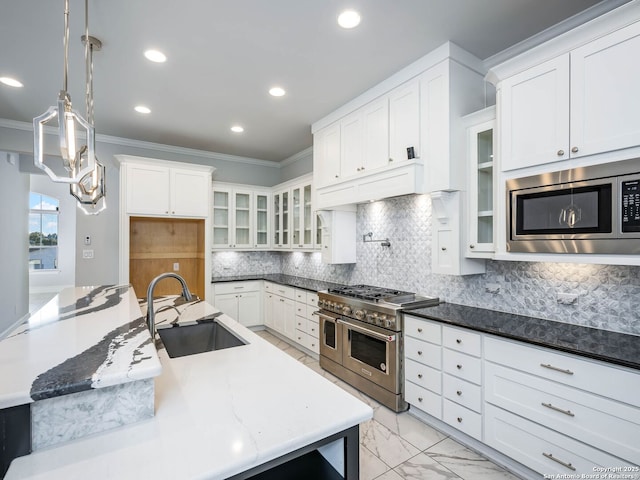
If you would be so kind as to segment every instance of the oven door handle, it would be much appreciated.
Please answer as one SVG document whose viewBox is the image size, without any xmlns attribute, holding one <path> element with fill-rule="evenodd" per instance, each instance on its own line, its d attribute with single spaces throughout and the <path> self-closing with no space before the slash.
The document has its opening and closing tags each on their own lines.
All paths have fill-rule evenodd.
<svg viewBox="0 0 640 480">
<path fill-rule="evenodd" d="M 333 317 L 329 315 L 324 314 L 319 311 L 315 311 L 311 314 L 331 321 L 337 321 L 337 317 Z"/>
<path fill-rule="evenodd" d="M 353 330 L 357 331 L 361 333 L 384 341 L 388 343 L 392 343 L 396 341 L 396 335 L 386 335 L 361 327 L 356 325 L 350 322 L 339 319 L 338 318 L 337 323 L 344 325 Z"/>
</svg>

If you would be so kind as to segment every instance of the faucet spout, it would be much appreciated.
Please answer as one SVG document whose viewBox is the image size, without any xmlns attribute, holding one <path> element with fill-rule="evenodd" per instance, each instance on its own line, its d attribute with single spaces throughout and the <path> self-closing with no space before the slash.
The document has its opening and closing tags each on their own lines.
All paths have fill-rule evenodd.
<svg viewBox="0 0 640 480">
<path fill-rule="evenodd" d="M 155 313 L 153 307 L 153 293 L 158 282 L 166 278 L 175 278 L 180 282 L 182 289 L 182 295 L 186 301 L 192 301 L 193 297 L 188 288 L 186 281 L 179 275 L 172 272 L 166 272 L 155 277 L 150 283 L 147 290 L 147 317 L 146 315 L 147 322 L 152 339 L 155 338 Z"/>
</svg>

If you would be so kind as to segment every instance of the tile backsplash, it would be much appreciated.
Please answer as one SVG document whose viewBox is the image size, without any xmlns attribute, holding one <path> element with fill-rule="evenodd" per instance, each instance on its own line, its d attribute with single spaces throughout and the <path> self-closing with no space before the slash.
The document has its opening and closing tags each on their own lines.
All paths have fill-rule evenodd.
<svg viewBox="0 0 640 480">
<path fill-rule="evenodd" d="M 444 301 L 561 321 L 569 323 L 640 335 L 640 267 L 563 263 L 545 263 L 488 261 L 485 275 L 454 276 L 433 274 L 431 270 L 431 203 L 429 195 L 410 195 L 359 205 L 357 212 L 357 263 L 348 265 L 326 265 L 321 262 L 319 253 L 237 252 L 221 252 L 213 254 L 213 275 L 218 276 L 264 273 L 280 273 L 348 284 L 362 283 L 410 291 L 439 297 Z M 378 242 L 363 243 L 363 235 L 370 232 L 374 239 L 389 239 L 391 247 L 384 247 Z"/>
</svg>

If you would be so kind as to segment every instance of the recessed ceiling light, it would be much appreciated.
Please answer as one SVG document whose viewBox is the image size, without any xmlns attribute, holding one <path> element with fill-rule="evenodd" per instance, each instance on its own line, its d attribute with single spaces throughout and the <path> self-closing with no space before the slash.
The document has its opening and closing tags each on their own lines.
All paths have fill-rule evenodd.
<svg viewBox="0 0 640 480">
<path fill-rule="evenodd" d="M 235 125 L 231 127 L 231 131 L 232 131 L 236 133 L 241 133 L 245 130 L 244 129 L 242 126 L 238 125 Z"/>
<path fill-rule="evenodd" d="M 13 78 L 9 77 L 0 77 L 0 82 L 8 86 L 15 87 L 20 88 L 18 87 L 23 87 L 23 84 L 19 81 Z"/>
<path fill-rule="evenodd" d="M 141 105 L 139 105 L 134 108 L 136 112 L 143 114 L 150 114 L 151 112 L 151 111 L 148 107 Z"/>
<path fill-rule="evenodd" d="M 167 59 L 167 57 L 161 52 L 157 50 L 150 49 L 145 51 L 144 54 L 147 59 L 153 62 L 160 63 L 164 63 Z"/>
<path fill-rule="evenodd" d="M 283 88 L 279 87 L 274 87 L 269 90 L 269 94 L 276 97 L 284 96 L 286 92 Z"/>
<path fill-rule="evenodd" d="M 338 17 L 338 24 L 342 27 L 346 29 L 350 29 L 355 27 L 359 25 L 361 18 L 358 12 L 354 10 L 344 10 Z"/>
</svg>

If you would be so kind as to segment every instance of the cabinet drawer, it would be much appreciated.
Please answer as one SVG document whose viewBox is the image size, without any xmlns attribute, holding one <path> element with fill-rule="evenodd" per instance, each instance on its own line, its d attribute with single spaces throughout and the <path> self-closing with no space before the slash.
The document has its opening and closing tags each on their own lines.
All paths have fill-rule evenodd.
<svg viewBox="0 0 640 480">
<path fill-rule="evenodd" d="M 441 396 L 419 386 L 411 382 L 405 382 L 405 399 L 411 406 L 423 411 L 439 419 L 442 419 L 442 403 Z"/>
<path fill-rule="evenodd" d="M 441 333 L 442 327 L 439 323 L 432 322 L 405 314 L 404 317 L 404 329 L 405 335 L 418 339 L 440 345 L 442 344 L 442 335 Z"/>
<path fill-rule="evenodd" d="M 640 463 L 640 445 L 637 440 L 640 433 L 640 409 L 548 380 L 487 362 L 485 369 L 485 400 L 512 412 L 598 448 L 630 461 Z"/>
<path fill-rule="evenodd" d="M 485 336 L 485 359 L 500 364 L 590 392 L 640 407 L 640 373 L 632 370 L 553 351 L 545 348 L 531 346 L 522 343 Z"/>
<path fill-rule="evenodd" d="M 440 394 L 442 393 L 442 381 L 441 379 L 442 375 L 440 371 L 427 366 L 412 360 L 407 359 L 405 363 L 405 380 L 412 382 L 435 393 Z"/>
<path fill-rule="evenodd" d="M 265 281 L 264 284 L 264 290 L 268 292 L 272 292 L 275 290 L 276 284 L 269 282 Z"/>
<path fill-rule="evenodd" d="M 319 327 L 318 323 L 312 320 L 307 319 L 307 334 L 316 339 L 320 338 L 319 337 Z"/>
<path fill-rule="evenodd" d="M 461 352 L 478 357 L 481 357 L 481 335 L 477 333 L 466 330 L 444 326 L 443 329 L 443 346 Z"/>
<path fill-rule="evenodd" d="M 567 437 L 557 432 L 500 409 L 489 404 L 485 404 L 484 442 L 490 446 L 543 475 L 558 474 L 577 475 L 572 478 L 580 478 L 581 474 L 594 474 L 594 467 L 624 467 L 626 462 L 590 446 Z"/>
<path fill-rule="evenodd" d="M 482 377 L 482 364 L 481 359 L 459 352 L 444 348 L 443 351 L 443 370 L 444 372 L 474 383 L 480 386 Z"/>
<path fill-rule="evenodd" d="M 278 284 L 273 284 L 271 291 L 276 295 L 284 297 L 288 299 L 295 300 L 295 289 L 291 287 L 285 286 Z"/>
<path fill-rule="evenodd" d="M 303 331 L 301 332 L 307 333 L 308 331 L 308 320 L 304 317 L 303 317 L 296 315 L 295 321 L 296 323 L 296 330 Z"/>
<path fill-rule="evenodd" d="M 307 293 L 305 290 L 295 289 L 295 300 L 302 303 L 306 304 L 307 298 Z"/>
<path fill-rule="evenodd" d="M 447 399 L 444 399 L 443 404 L 443 421 L 472 437 L 481 440 L 482 436 L 482 416 L 478 413 L 472 411 Z"/>
<path fill-rule="evenodd" d="M 254 291 L 261 291 L 261 281 L 243 281 L 241 282 L 220 282 L 214 284 L 214 295 L 245 292 Z"/>
<path fill-rule="evenodd" d="M 315 353 L 319 353 L 319 346 L 318 339 L 314 338 L 310 335 L 306 333 L 296 329 L 296 341 L 301 345 L 311 351 Z"/>
<path fill-rule="evenodd" d="M 295 307 L 296 311 L 296 315 L 299 316 L 307 317 L 307 307 L 306 303 L 301 303 L 296 300 Z"/>
<path fill-rule="evenodd" d="M 481 413 L 482 401 L 481 387 L 466 381 L 447 374 L 443 374 L 443 393 L 444 397 L 454 402 L 464 406 L 476 412 Z"/>
<path fill-rule="evenodd" d="M 317 309 L 318 298 L 318 294 L 315 292 L 306 292 L 306 301 L 307 305 L 311 306 L 313 310 Z"/>
<path fill-rule="evenodd" d="M 439 346 L 423 341 L 418 340 L 410 337 L 405 337 L 405 355 L 407 359 L 411 359 L 439 370 L 442 368 L 441 352 L 442 348 Z"/>
</svg>

